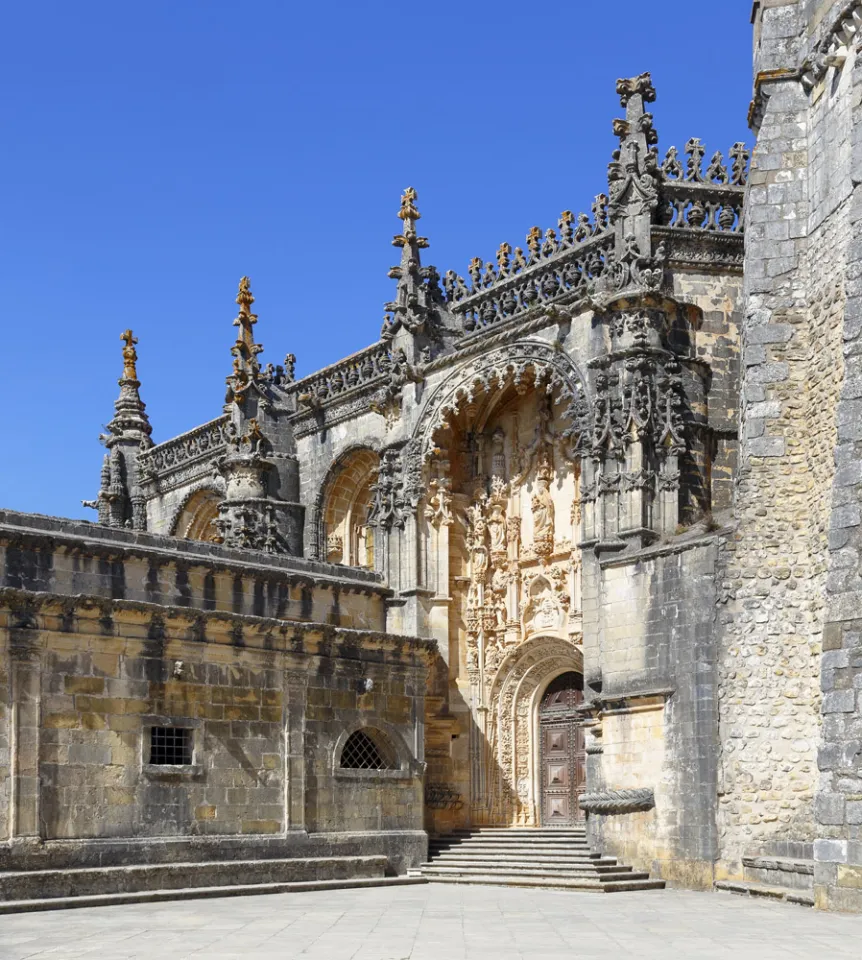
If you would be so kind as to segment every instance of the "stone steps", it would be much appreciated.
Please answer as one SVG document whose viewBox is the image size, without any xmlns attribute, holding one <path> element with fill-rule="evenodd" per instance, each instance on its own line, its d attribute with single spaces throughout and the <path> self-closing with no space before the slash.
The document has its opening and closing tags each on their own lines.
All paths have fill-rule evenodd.
<svg viewBox="0 0 862 960">
<path fill-rule="evenodd" d="M 509 843 L 495 839 L 486 841 L 473 840 L 433 841 L 429 843 L 429 848 L 443 850 L 466 849 L 516 849 L 524 851 L 543 852 L 552 853 L 556 851 L 583 851 L 588 852 L 590 848 L 585 841 L 571 841 L 567 843 L 554 843 L 513 841 Z"/>
<path fill-rule="evenodd" d="M 785 887 L 778 887 L 752 881 L 741 881 L 723 880 L 714 882 L 714 888 L 720 891 L 766 899 L 779 900 L 804 906 L 814 907 L 814 898 L 813 893 L 802 890 L 797 890 Z"/>
<path fill-rule="evenodd" d="M 517 854 L 501 854 L 479 851 L 471 853 L 447 853 L 446 856 L 429 853 L 429 860 L 445 859 L 446 863 L 460 864 L 477 861 L 495 864 L 507 864 L 514 867 L 526 865 L 544 865 L 576 868 L 581 867 L 615 867 L 618 863 L 617 859 L 612 857 L 600 857 L 593 855 L 588 857 L 559 855 L 555 856 L 524 856 Z"/>
<path fill-rule="evenodd" d="M 560 856 L 568 858 L 573 857 L 586 860 L 594 858 L 589 848 L 526 848 L 518 846 L 507 847 L 503 845 L 472 845 L 470 846 L 446 847 L 429 846 L 429 856 L 483 855 L 488 854 L 517 856 L 527 859 Z"/>
<path fill-rule="evenodd" d="M 421 867 L 418 875 L 432 882 L 529 887 L 540 887 L 556 889 L 567 889 L 606 893 L 664 889 L 666 883 L 662 880 L 634 879 L 607 881 L 600 879 L 549 877 L 533 877 L 516 874 L 507 875 L 474 873 L 453 875 L 437 874 L 429 874 Z"/>
<path fill-rule="evenodd" d="M 781 900 L 806 906 L 814 906 L 813 884 L 814 872 L 814 861 L 810 859 L 775 856 L 759 856 L 743 856 L 743 880 L 717 880 L 714 885 L 716 890 L 766 899 Z"/>
<path fill-rule="evenodd" d="M 386 856 L 201 861 L 59 869 L 0 871 L 0 908 L 14 908 L 15 903 L 114 896 L 135 896 L 157 891 L 161 899 L 166 899 L 172 891 L 178 896 L 190 896 L 195 890 L 232 889 L 242 892 L 265 887 L 282 887 L 286 884 L 317 882 L 342 883 L 359 879 L 368 880 L 384 878 L 388 864 Z"/>
<path fill-rule="evenodd" d="M 544 867 L 529 865 L 517 867 L 513 865 L 463 864 L 442 864 L 430 862 L 421 865 L 422 875 L 428 877 L 444 875 L 449 876 L 453 875 L 468 876 L 475 874 L 498 875 L 511 875 L 571 879 L 587 879 L 604 881 L 635 879 L 649 879 L 649 873 L 634 872 L 631 867 L 606 868 L 602 870 Z"/>
<path fill-rule="evenodd" d="M 429 860 L 410 874 L 438 882 L 488 884 L 572 889 L 607 892 L 658 889 L 664 888 L 664 881 L 650 879 L 648 873 L 635 871 L 629 866 L 619 864 L 616 858 L 600 856 L 591 852 L 582 829 L 564 831 L 484 828 L 473 832 L 464 831 L 432 840 L 429 846 Z"/>
<path fill-rule="evenodd" d="M 536 838 L 549 837 L 553 838 L 560 837 L 586 837 L 586 828 L 555 828 L 551 829 L 524 827 L 500 828 L 480 827 L 471 830 L 463 829 L 454 831 L 448 836 L 483 837 L 491 837 L 495 836 L 507 838 L 512 837 L 523 837 Z"/>
<path fill-rule="evenodd" d="M 9 901 L 0 901 L 0 915 L 17 913 L 136 903 L 152 903 L 165 901 L 287 893 L 293 893 L 389 886 L 424 884 L 428 882 L 425 878 L 414 876 L 380 877 L 275 883 L 260 883 L 240 885 L 224 885 L 209 887 L 193 887 L 178 889 L 152 890 L 67 897 L 59 897 Z"/>
</svg>

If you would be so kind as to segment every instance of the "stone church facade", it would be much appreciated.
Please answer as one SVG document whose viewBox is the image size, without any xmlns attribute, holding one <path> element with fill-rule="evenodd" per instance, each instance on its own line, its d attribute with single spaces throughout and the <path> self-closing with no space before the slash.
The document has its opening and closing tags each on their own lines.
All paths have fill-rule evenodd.
<svg viewBox="0 0 862 960">
<path fill-rule="evenodd" d="M 376 343 L 301 380 L 292 357 L 263 365 L 250 281 L 242 278 L 223 412 L 187 433 L 154 446 L 138 377 L 137 340 L 124 332 L 119 396 L 107 435 L 94 523 L 0 512 L 0 563 L 3 577 L 0 643 L 0 864 L 4 869 L 228 857 L 320 859 L 358 876 L 381 858 L 401 875 L 426 857 L 427 837 L 478 827 L 571 827 L 586 822 L 591 847 L 683 887 L 744 886 L 749 871 L 805 873 L 822 908 L 862 910 L 862 598 L 857 544 L 862 496 L 858 287 L 859 104 L 856 41 L 862 3 L 766 0 L 754 4 L 756 80 L 750 119 L 757 146 L 659 148 L 650 75 L 618 81 L 620 109 L 607 184 L 586 214 L 564 210 L 554 228 L 531 227 L 523 243 L 471 261 L 464 275 L 431 266 L 415 189 L 401 197 L 393 297 Z"/>
</svg>

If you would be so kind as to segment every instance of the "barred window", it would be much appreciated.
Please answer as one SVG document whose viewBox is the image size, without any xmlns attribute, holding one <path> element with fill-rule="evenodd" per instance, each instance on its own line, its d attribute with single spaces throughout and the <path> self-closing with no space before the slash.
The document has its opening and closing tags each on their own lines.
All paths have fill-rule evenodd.
<svg viewBox="0 0 862 960">
<path fill-rule="evenodd" d="M 394 751 L 386 739 L 376 731 L 370 732 L 359 730 L 350 735 L 342 750 L 339 766 L 343 769 L 378 770 L 387 770 L 398 769 L 395 760 Z"/>
<path fill-rule="evenodd" d="M 170 726 L 155 726 L 150 728 L 150 738 L 149 763 L 155 765 L 169 765 L 186 766 L 192 764 L 193 754 L 193 732 L 190 728 Z"/>
</svg>

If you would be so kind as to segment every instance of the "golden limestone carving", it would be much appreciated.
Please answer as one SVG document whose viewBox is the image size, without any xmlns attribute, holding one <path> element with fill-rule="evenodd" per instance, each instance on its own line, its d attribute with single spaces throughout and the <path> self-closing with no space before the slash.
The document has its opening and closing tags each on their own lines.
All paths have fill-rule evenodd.
<svg viewBox="0 0 862 960">
<path fill-rule="evenodd" d="M 128 329 L 122 333 L 120 338 L 125 344 L 122 352 L 124 364 L 122 378 L 126 380 L 137 380 L 136 364 L 137 358 L 137 354 L 135 346 L 138 342 L 131 329 Z"/>
<path fill-rule="evenodd" d="M 495 476 L 491 482 L 492 491 L 488 501 L 488 513 L 487 524 L 489 532 L 492 563 L 496 566 L 506 563 L 507 558 L 507 533 L 506 510 L 508 502 L 508 487 L 501 477 Z"/>
<path fill-rule="evenodd" d="M 550 557 L 554 551 L 555 504 L 550 489 L 554 474 L 549 458 L 544 458 L 540 464 L 536 477 L 536 490 L 531 499 L 534 534 L 534 551 L 537 557 L 544 558 Z"/>
<path fill-rule="evenodd" d="M 452 525 L 454 519 L 451 508 L 452 501 L 451 482 L 447 477 L 432 479 L 429 483 L 429 492 L 424 510 L 424 515 L 435 527 Z"/>
</svg>

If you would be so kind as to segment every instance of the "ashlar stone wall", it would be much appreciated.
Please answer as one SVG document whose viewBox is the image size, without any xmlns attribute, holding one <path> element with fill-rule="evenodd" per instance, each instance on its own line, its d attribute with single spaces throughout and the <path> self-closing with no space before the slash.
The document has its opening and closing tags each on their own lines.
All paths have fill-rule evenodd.
<svg viewBox="0 0 862 960">
<path fill-rule="evenodd" d="M 262 612 L 254 612 L 254 557 L 224 550 L 223 566 L 246 559 L 241 595 L 253 598 L 232 610 L 231 592 L 210 594 L 197 566 L 219 568 L 218 550 L 192 560 L 159 558 L 159 582 L 172 587 L 157 603 L 145 599 L 148 563 L 156 561 L 158 539 L 99 528 L 82 536 L 81 525 L 5 513 L 0 531 L 0 734 L 3 772 L 0 808 L 0 863 L 36 865 L 241 856 L 307 856 L 341 852 L 382 853 L 401 871 L 425 855 L 422 827 L 423 716 L 426 676 L 432 653 L 428 642 L 338 625 L 330 597 L 325 603 L 315 594 L 328 592 L 325 564 L 303 566 L 311 596 L 306 610 L 327 609 L 330 623 L 294 621 L 289 589 L 281 617 L 272 615 L 279 601 L 264 590 Z M 387 770 L 340 769 L 341 752 L 349 734 L 362 729 L 386 745 Z M 152 728 L 188 730 L 192 752 L 189 763 L 155 764 L 149 750 Z M 358 571 L 355 580 L 341 578 L 342 593 L 352 583 L 366 604 L 365 617 L 381 602 L 379 581 Z M 342 606 L 345 621 L 354 618 L 347 595 Z"/>
</svg>

